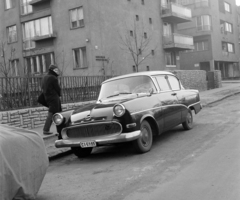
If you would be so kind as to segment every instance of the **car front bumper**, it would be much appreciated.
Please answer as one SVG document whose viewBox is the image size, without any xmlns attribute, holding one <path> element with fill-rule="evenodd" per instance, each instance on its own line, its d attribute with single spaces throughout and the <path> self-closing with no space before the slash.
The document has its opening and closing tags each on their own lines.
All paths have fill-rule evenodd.
<svg viewBox="0 0 240 200">
<path fill-rule="evenodd" d="M 120 143 L 132 141 L 137 139 L 140 137 L 141 131 L 139 130 L 137 131 L 136 131 L 128 133 L 122 133 L 117 135 L 101 137 L 96 137 L 80 139 L 76 138 L 72 139 L 72 138 L 57 140 L 55 141 L 55 145 L 57 148 L 68 147 L 80 147 L 80 143 L 83 142 L 95 141 L 98 147 L 99 146 L 108 144 L 119 143 Z"/>
</svg>

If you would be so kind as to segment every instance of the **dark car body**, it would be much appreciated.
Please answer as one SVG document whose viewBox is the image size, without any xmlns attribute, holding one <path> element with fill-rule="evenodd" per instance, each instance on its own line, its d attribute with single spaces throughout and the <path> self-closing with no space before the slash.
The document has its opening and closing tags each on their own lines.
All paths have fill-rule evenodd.
<svg viewBox="0 0 240 200">
<path fill-rule="evenodd" d="M 55 146 L 59 148 L 64 147 L 71 147 L 74 153 L 79 157 L 85 156 L 90 153 L 93 147 L 110 144 L 124 142 L 132 141 L 139 153 L 143 153 L 149 151 L 152 145 L 153 135 L 158 135 L 180 124 L 187 130 L 193 128 L 193 123 L 192 110 L 197 114 L 202 109 L 198 90 L 184 89 L 177 77 L 172 73 L 164 71 L 148 71 L 119 76 L 107 80 L 102 83 L 100 93 L 96 103 L 65 112 L 54 114 L 53 119 L 54 123 L 58 126 L 59 133 L 61 138 L 55 142 Z"/>
</svg>

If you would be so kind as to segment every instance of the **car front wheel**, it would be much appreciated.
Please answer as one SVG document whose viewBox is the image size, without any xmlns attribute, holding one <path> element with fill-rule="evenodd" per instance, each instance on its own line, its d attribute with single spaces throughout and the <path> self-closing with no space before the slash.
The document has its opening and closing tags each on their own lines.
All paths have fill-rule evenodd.
<svg viewBox="0 0 240 200">
<path fill-rule="evenodd" d="M 183 121 L 182 125 L 185 130 L 189 130 L 193 128 L 193 117 L 191 109 L 189 109 L 184 122 Z"/>
<path fill-rule="evenodd" d="M 75 147 L 71 147 L 71 149 L 73 153 L 74 154 L 78 157 L 81 158 L 86 157 L 90 155 L 92 151 L 92 147 L 88 148 Z"/>
<path fill-rule="evenodd" d="M 134 142 L 135 149 L 136 149 L 138 153 L 144 153 L 150 151 L 150 150 L 152 146 L 152 139 L 153 141 L 152 130 L 150 124 L 146 121 L 144 120 L 141 124 L 140 131 L 141 129 L 141 136 L 136 140 Z"/>
</svg>

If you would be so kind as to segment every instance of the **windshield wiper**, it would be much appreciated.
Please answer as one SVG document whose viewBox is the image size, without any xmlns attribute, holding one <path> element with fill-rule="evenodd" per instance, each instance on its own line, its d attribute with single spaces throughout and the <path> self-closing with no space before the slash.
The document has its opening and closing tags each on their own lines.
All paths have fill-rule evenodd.
<svg viewBox="0 0 240 200">
<path fill-rule="evenodd" d="M 120 93 L 108 96 L 107 98 L 109 98 L 121 95 L 122 94 L 133 94 L 130 92 L 120 92 Z"/>
</svg>

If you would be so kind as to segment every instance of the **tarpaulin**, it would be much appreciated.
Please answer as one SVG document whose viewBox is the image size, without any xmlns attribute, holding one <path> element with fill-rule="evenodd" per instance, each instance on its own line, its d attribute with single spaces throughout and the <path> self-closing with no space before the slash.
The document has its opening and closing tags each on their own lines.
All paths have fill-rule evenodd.
<svg viewBox="0 0 240 200">
<path fill-rule="evenodd" d="M 0 200 L 25 199 L 35 199 L 42 183 L 44 177 L 46 173 L 49 162 L 48 157 L 46 151 L 45 145 L 41 136 L 37 133 L 33 131 L 9 126 L 0 124 Z"/>
</svg>

